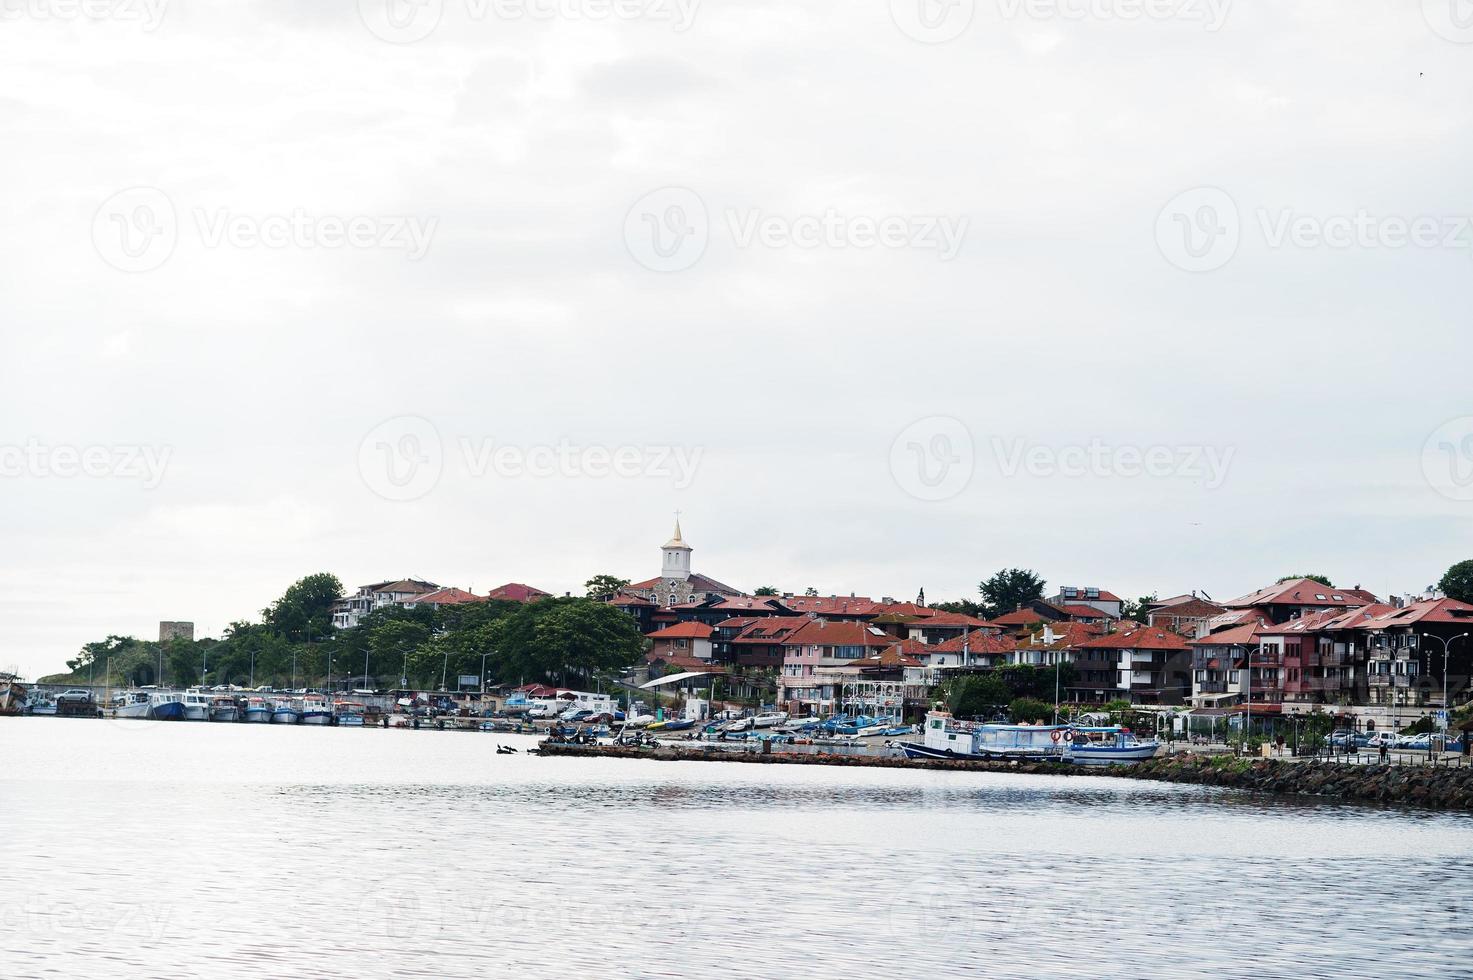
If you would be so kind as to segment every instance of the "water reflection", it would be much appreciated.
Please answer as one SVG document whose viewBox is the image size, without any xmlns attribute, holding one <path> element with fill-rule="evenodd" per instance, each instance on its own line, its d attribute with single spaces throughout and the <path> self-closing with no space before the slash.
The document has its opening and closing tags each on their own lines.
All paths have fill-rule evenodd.
<svg viewBox="0 0 1473 980">
<path fill-rule="evenodd" d="M 1458 892 L 1473 868 L 1473 835 L 1464 816 L 1250 796 L 1235 791 L 1098 779 L 496 757 L 492 742 L 454 733 L 304 732 L 257 742 L 210 726 L 179 726 L 135 739 L 128 763 L 113 758 L 97 725 L 28 719 L 0 730 L 14 763 L 0 781 L 0 946 L 8 975 L 439 977 L 503 975 L 776 977 L 815 972 L 864 975 L 1289 977 L 1458 975 L 1468 961 Z M 196 764 L 214 753 L 230 759 L 229 768 Z"/>
</svg>

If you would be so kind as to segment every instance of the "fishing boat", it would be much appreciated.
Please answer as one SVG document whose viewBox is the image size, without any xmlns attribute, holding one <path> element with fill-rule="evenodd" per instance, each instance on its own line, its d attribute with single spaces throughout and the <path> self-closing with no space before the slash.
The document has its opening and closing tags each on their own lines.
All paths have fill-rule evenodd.
<svg viewBox="0 0 1473 980">
<path fill-rule="evenodd" d="M 25 709 L 25 713 L 35 716 L 54 716 L 57 712 L 57 707 L 55 702 L 43 697 L 36 697 L 29 702 Z"/>
<path fill-rule="evenodd" d="M 24 713 L 28 697 L 26 687 L 12 678 L 7 680 L 0 680 L 0 716 L 16 716 Z"/>
<path fill-rule="evenodd" d="M 1144 761 L 1153 757 L 1161 744 L 1155 739 L 1141 740 L 1128 729 L 1116 726 L 1095 728 L 1075 728 L 1065 754 L 1066 761 L 1082 765 L 1130 764 Z"/>
<path fill-rule="evenodd" d="M 252 697 L 247 700 L 243 713 L 244 721 L 248 723 L 271 723 L 274 707 L 262 697 Z"/>
<path fill-rule="evenodd" d="M 183 704 L 185 720 L 196 721 L 209 721 L 214 698 L 212 694 L 195 689 L 191 689 L 184 692 L 181 698 Z"/>
<path fill-rule="evenodd" d="M 860 736 L 862 737 L 883 734 L 891 725 L 891 721 L 865 716 L 860 716 L 845 723 L 836 724 L 835 729 L 836 734 Z"/>
<path fill-rule="evenodd" d="M 147 719 L 150 714 L 150 693 L 142 691 L 130 691 L 118 694 L 113 700 L 113 714 L 115 718 L 128 718 Z"/>
<path fill-rule="evenodd" d="M 348 727 L 363 727 L 365 721 L 364 716 L 365 711 L 363 703 L 348 701 L 339 701 L 334 704 L 334 714 L 335 724 Z"/>
<path fill-rule="evenodd" d="M 306 725 L 331 725 L 333 718 L 333 713 L 331 707 L 325 698 L 319 695 L 308 695 L 302 699 L 300 713 L 300 723 Z"/>
<path fill-rule="evenodd" d="M 186 718 L 185 708 L 181 695 L 175 692 L 155 692 L 149 695 L 149 706 L 148 717 L 157 720 L 182 720 Z"/>
<path fill-rule="evenodd" d="M 533 705 L 531 700 L 527 698 L 525 692 L 515 691 L 503 702 L 502 711 L 508 715 L 524 714 L 531 710 Z"/>
<path fill-rule="evenodd" d="M 300 720 L 300 713 L 297 701 L 290 699 L 278 699 L 274 704 L 270 723 L 277 724 L 298 724 Z"/>
<path fill-rule="evenodd" d="M 234 722 L 239 719 L 240 709 L 234 699 L 226 697 L 218 697 L 211 700 L 209 715 L 209 720 L 213 722 Z"/>
<path fill-rule="evenodd" d="M 1062 761 L 1070 740 L 1070 726 L 976 724 L 954 719 L 948 712 L 934 711 L 927 714 L 923 742 L 901 742 L 900 747 L 909 759 L 945 759 Z"/>
</svg>

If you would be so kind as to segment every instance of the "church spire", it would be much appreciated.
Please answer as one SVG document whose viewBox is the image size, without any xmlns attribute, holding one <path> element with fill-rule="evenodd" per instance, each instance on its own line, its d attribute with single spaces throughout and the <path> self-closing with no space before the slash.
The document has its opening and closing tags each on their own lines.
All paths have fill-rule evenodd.
<svg viewBox="0 0 1473 980">
<path fill-rule="evenodd" d="M 679 516 L 680 512 L 676 511 L 675 520 L 674 534 L 671 540 L 661 547 L 666 549 L 675 548 L 691 550 L 689 545 L 684 541 L 680 524 Z"/>
</svg>

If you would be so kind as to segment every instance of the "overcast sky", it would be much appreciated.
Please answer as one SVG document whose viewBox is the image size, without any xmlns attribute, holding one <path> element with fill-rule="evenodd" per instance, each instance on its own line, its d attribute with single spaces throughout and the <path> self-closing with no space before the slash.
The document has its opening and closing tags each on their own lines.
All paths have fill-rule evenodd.
<svg viewBox="0 0 1473 980">
<path fill-rule="evenodd" d="M 38 675 L 110 632 L 154 637 L 159 619 L 195 620 L 200 636 L 257 613 L 297 577 L 325 569 L 349 586 L 407 575 L 482 591 L 511 580 L 575 592 L 592 573 L 652 577 L 678 508 L 700 572 L 737 586 L 941 599 L 975 595 L 977 580 L 1008 564 L 1036 568 L 1051 584 L 1233 597 L 1290 572 L 1318 572 L 1383 593 L 1420 589 L 1473 550 L 1473 402 L 1471 398 L 1473 25 L 1448 3 L 968 0 L 581 0 L 93 1 L 92 19 L 67 0 L 0 2 L 1 261 L 0 664 Z"/>
</svg>

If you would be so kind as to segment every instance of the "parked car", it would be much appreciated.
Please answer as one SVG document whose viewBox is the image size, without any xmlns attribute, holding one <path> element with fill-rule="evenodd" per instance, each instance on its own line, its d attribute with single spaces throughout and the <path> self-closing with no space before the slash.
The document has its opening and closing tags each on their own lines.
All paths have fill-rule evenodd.
<svg viewBox="0 0 1473 980">
<path fill-rule="evenodd" d="M 1402 736 L 1400 741 L 1398 747 L 1402 748 L 1425 751 L 1431 747 L 1432 741 L 1432 735 L 1429 733 L 1420 733 L 1420 734 L 1409 736 Z"/>
<path fill-rule="evenodd" d="M 1367 748 L 1378 749 L 1384 745 L 1389 748 L 1397 747 L 1398 736 L 1394 733 L 1388 732 L 1379 732 L 1373 734 L 1369 739 L 1367 743 Z"/>
<path fill-rule="evenodd" d="M 92 696 L 89 691 L 77 689 L 72 689 L 61 693 L 55 699 L 57 703 L 64 703 L 87 702 L 92 700 Z"/>
<path fill-rule="evenodd" d="M 1357 733 L 1347 730 L 1338 730 L 1331 733 L 1329 737 L 1329 742 L 1332 747 L 1341 749 L 1362 747 L 1363 743 Z"/>
</svg>

